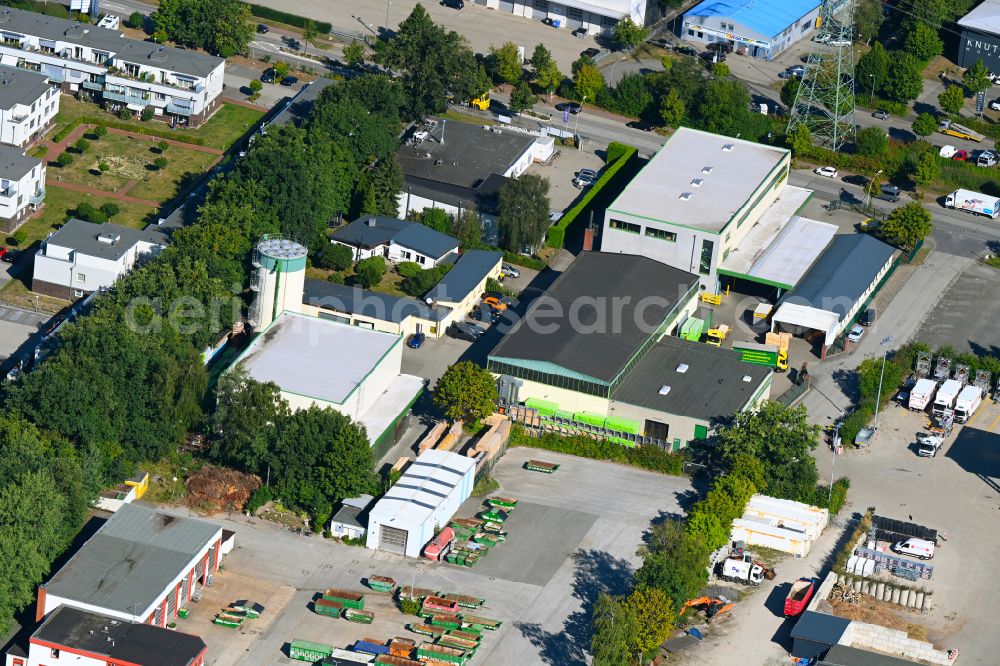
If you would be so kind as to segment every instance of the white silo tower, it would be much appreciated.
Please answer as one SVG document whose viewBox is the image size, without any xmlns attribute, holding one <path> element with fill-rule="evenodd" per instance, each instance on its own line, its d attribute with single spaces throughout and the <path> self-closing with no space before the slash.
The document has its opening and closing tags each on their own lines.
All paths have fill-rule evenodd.
<svg viewBox="0 0 1000 666">
<path fill-rule="evenodd" d="M 301 312 L 304 284 L 307 250 L 304 246 L 294 241 L 280 237 L 266 236 L 256 245 L 253 255 L 253 270 L 250 287 L 255 293 L 248 317 L 249 323 L 257 330 L 265 329 L 282 311 Z"/>
</svg>

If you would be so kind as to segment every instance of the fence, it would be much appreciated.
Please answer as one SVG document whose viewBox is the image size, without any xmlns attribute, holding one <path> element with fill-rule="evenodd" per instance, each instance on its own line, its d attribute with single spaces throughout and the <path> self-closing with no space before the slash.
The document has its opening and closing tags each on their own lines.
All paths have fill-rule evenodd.
<svg viewBox="0 0 1000 666">
<path fill-rule="evenodd" d="M 776 402 L 786 406 L 791 406 L 795 401 L 809 390 L 809 382 L 808 381 L 795 384 L 793 384 L 792 387 L 776 398 Z"/>
</svg>

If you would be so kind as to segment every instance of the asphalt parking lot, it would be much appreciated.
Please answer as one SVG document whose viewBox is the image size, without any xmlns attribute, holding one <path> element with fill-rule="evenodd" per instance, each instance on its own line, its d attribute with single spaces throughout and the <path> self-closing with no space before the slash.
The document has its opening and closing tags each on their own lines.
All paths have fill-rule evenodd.
<svg viewBox="0 0 1000 666">
<path fill-rule="evenodd" d="M 651 523 L 666 513 L 678 513 L 691 492 L 689 481 L 617 465 L 517 447 L 509 451 L 492 472 L 501 485 L 497 493 L 518 498 L 521 503 L 505 526 L 509 538 L 471 568 L 419 560 L 294 534 L 279 526 L 233 513 L 209 519 L 237 532 L 235 550 L 227 556 L 212 588 L 208 588 L 188 620 L 178 620 L 178 629 L 204 635 L 210 647 L 207 663 L 214 665 L 292 665 L 286 653 L 287 642 L 297 638 L 343 647 L 365 636 L 388 639 L 397 635 L 419 639 L 402 626 L 413 618 L 399 614 L 385 596 L 366 592 L 366 607 L 376 610 L 376 623 L 366 626 L 316 615 L 309 606 L 316 593 L 328 587 L 364 591 L 363 580 L 373 574 L 390 575 L 400 583 L 478 596 L 488 600 L 479 615 L 505 622 L 498 632 L 487 632 L 475 662 L 484 666 L 519 664 L 584 664 L 589 643 L 590 607 L 600 590 L 624 591 L 639 560 L 634 553 Z M 235 631 L 209 624 L 219 606 L 244 597 L 268 606 L 264 616 Z M 523 463 L 534 457 L 562 465 L 552 476 L 523 470 Z M 477 497 L 458 515 L 473 515 L 483 500 Z"/>
<path fill-rule="evenodd" d="M 961 352 L 1000 354 L 1000 337 L 995 323 L 1000 320 L 1000 299 L 988 297 L 1000 289 L 1000 271 L 989 266 L 977 262 L 972 264 L 959 276 L 942 276 L 953 281 L 923 323 L 916 338 L 932 346 L 949 345 Z"/>
<path fill-rule="evenodd" d="M 35 313 L 20 309 L 7 306 L 0 306 L 0 364 L 11 356 L 30 338 L 38 332 L 39 324 L 49 318 L 49 315 Z"/>
</svg>

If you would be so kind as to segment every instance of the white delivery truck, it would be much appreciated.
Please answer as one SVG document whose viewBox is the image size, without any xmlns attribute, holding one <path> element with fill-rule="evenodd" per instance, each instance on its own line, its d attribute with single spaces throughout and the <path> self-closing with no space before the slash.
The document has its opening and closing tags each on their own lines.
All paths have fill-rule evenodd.
<svg viewBox="0 0 1000 666">
<path fill-rule="evenodd" d="M 953 409 L 956 400 L 962 387 L 962 383 L 954 379 L 947 379 L 938 390 L 934 401 L 932 413 L 936 417 L 942 417 L 944 413 Z"/>
<path fill-rule="evenodd" d="M 937 389 L 937 384 L 934 380 L 926 378 L 921 378 L 916 383 L 910 392 L 908 406 L 909 410 L 924 411 L 931 402 Z"/>
<path fill-rule="evenodd" d="M 955 421 L 959 423 L 966 423 L 981 405 L 982 401 L 982 388 L 972 385 L 967 385 L 962 389 L 957 398 L 955 404 Z"/>
<path fill-rule="evenodd" d="M 947 195 L 945 199 L 945 207 L 979 215 L 983 215 L 995 219 L 1000 213 L 1000 198 L 962 189 L 958 189 Z"/>
</svg>

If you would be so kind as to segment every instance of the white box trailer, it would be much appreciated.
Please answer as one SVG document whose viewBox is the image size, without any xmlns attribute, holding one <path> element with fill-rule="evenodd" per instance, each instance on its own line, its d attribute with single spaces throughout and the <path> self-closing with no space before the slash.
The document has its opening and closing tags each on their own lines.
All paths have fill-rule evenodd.
<svg viewBox="0 0 1000 666">
<path fill-rule="evenodd" d="M 733 520 L 730 541 L 743 541 L 748 547 L 761 546 L 803 557 L 809 553 L 813 542 L 804 531 L 797 530 L 790 527 L 777 526 L 776 521 L 750 517 L 746 517 Z"/>
<path fill-rule="evenodd" d="M 811 506 L 804 503 L 770 497 L 763 495 L 754 495 L 748 503 L 742 518 L 759 518 L 777 521 L 776 525 L 803 531 L 811 539 L 817 539 L 828 523 L 829 513 L 827 509 Z"/>
<path fill-rule="evenodd" d="M 1000 198 L 964 189 L 958 189 L 945 196 L 945 207 L 985 216 L 995 219 L 1000 213 Z"/>
<path fill-rule="evenodd" d="M 934 380 L 927 378 L 920 378 L 911 390 L 909 398 L 908 406 L 909 410 L 924 411 L 931 402 L 938 388 L 938 384 Z"/>
<path fill-rule="evenodd" d="M 967 423 L 969 419 L 979 408 L 982 403 L 982 390 L 979 386 L 967 385 L 960 392 L 955 402 L 954 413 L 955 411 L 955 421 L 959 423 Z"/>
<path fill-rule="evenodd" d="M 933 415 L 937 417 L 942 416 L 945 412 L 953 409 L 956 400 L 962 388 L 962 384 L 958 380 L 952 379 L 947 379 L 938 390 L 933 406 Z"/>
</svg>

